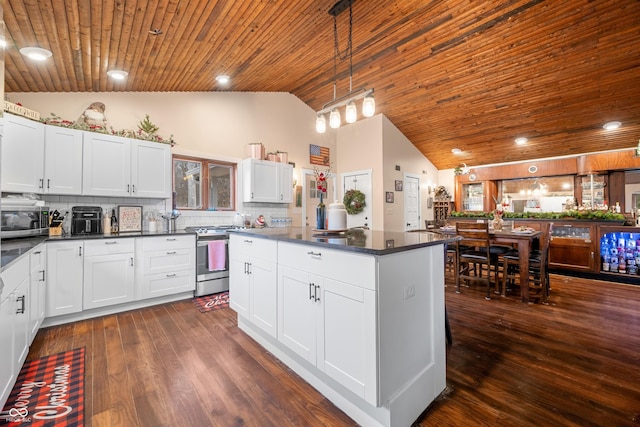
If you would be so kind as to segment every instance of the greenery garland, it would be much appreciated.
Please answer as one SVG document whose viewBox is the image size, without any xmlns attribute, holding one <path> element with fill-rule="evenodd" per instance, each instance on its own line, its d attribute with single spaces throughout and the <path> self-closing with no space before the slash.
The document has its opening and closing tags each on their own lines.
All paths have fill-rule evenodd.
<svg viewBox="0 0 640 427">
<path fill-rule="evenodd" d="M 363 211 L 364 207 L 366 206 L 365 199 L 365 195 L 361 191 L 352 189 L 347 191 L 344 196 L 343 201 L 346 210 L 348 214 L 353 215 L 357 214 Z"/>
</svg>

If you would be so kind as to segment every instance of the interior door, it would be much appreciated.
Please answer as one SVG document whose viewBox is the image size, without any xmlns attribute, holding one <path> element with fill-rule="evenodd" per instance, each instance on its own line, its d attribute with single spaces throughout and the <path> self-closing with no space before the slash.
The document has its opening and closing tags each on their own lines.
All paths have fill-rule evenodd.
<svg viewBox="0 0 640 427">
<path fill-rule="evenodd" d="M 406 231 L 414 230 L 420 228 L 420 199 L 419 195 L 420 181 L 419 176 L 410 174 L 404 174 L 404 184 L 403 182 L 404 200 L 405 232 Z"/>
<path fill-rule="evenodd" d="M 350 189 L 355 189 L 361 191 L 365 196 L 365 206 L 361 213 L 350 215 L 349 213 L 347 216 L 347 226 L 348 228 L 365 226 L 363 227 L 371 227 L 372 201 L 372 187 L 371 170 L 366 170 L 364 171 L 360 171 L 350 172 L 342 174 L 342 179 L 343 195 Z"/>
</svg>

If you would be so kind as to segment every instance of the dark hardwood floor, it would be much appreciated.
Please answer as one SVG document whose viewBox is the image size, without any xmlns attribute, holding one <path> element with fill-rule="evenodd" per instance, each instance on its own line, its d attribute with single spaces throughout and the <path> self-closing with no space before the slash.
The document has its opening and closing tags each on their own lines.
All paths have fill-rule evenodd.
<svg viewBox="0 0 640 427">
<path fill-rule="evenodd" d="M 462 294 L 455 294 L 452 282 L 446 288 L 446 303 L 453 335 L 453 343 L 447 350 L 447 389 L 414 424 L 421 426 L 640 426 L 640 287 L 552 275 L 550 305 L 520 304 L 514 294 L 485 301 L 482 287 L 463 288 Z M 201 314 L 189 299 L 179 302 L 43 329 L 37 335 L 28 357 L 35 358 L 79 347 L 86 347 L 86 426 L 352 426 L 354 422 L 236 327 L 235 313 L 229 308 Z"/>
</svg>

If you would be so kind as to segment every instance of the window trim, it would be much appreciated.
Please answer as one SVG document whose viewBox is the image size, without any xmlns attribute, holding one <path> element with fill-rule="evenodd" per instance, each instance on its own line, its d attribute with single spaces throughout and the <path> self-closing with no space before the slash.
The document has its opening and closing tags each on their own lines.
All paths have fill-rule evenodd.
<svg viewBox="0 0 640 427">
<path fill-rule="evenodd" d="M 223 166 L 231 168 L 231 178 L 230 182 L 231 190 L 231 206 L 228 208 L 216 208 L 216 211 L 232 212 L 237 210 L 237 175 L 238 167 L 237 163 L 207 158 L 174 154 L 172 156 L 172 202 L 176 204 L 176 199 L 177 195 L 175 189 L 175 161 L 179 160 L 195 162 L 199 162 L 202 164 L 201 177 L 201 186 L 200 190 L 202 208 L 177 207 L 178 209 L 186 211 L 209 211 L 209 191 L 203 189 L 204 183 L 209 184 L 209 166 L 212 164 L 216 166 Z"/>
</svg>

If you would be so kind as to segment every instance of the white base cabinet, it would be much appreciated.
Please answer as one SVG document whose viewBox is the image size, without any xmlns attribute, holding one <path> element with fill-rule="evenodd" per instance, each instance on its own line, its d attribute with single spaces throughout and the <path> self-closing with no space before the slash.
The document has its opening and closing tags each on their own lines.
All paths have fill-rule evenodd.
<svg viewBox="0 0 640 427">
<path fill-rule="evenodd" d="M 277 242 L 263 239 L 256 239 L 238 234 L 232 233 L 229 242 L 229 257 L 230 281 L 229 285 L 230 305 L 238 314 L 244 316 L 272 337 L 276 337 L 277 329 L 277 272 L 276 268 L 277 250 Z"/>
<path fill-rule="evenodd" d="M 0 298 L 0 402 L 3 406 L 12 388 L 21 367 L 27 356 L 30 343 L 29 338 L 29 312 L 30 306 L 29 283 L 29 257 L 25 256 L 16 261 L 9 267 L 3 271 L 1 276 L 4 286 Z"/>
<path fill-rule="evenodd" d="M 390 427 L 411 425 L 446 386 L 444 315 L 444 281 L 443 244 L 378 255 L 337 249 L 331 245 L 319 246 L 258 237 L 254 233 L 231 235 L 237 243 L 230 246 L 230 256 L 236 267 L 230 271 L 231 292 L 237 286 L 248 287 L 248 291 L 237 290 L 230 293 L 230 304 L 238 313 L 238 326 L 277 357 L 361 425 Z M 251 281 L 237 280 L 247 274 L 243 263 L 251 262 L 251 257 L 242 257 L 237 242 L 253 240 L 254 247 L 260 242 L 277 243 L 277 271 L 276 336 L 267 333 L 251 314 Z"/>
<path fill-rule="evenodd" d="M 81 312 L 83 307 L 83 258 L 84 242 L 79 240 L 64 242 L 53 242 L 47 243 L 47 280 L 46 303 L 46 317 L 51 317 Z"/>
<path fill-rule="evenodd" d="M 84 242 L 83 289 L 83 310 L 130 302 L 134 300 L 134 238 L 115 238 L 111 239 L 89 240 Z"/>
<path fill-rule="evenodd" d="M 196 249 L 195 235 L 185 235 L 183 236 L 163 236 L 139 238 L 136 242 L 136 257 L 138 264 L 136 271 L 136 296 L 137 300 L 169 295 L 195 290 L 195 275 L 196 263 L 195 259 Z"/>
<path fill-rule="evenodd" d="M 46 309 L 46 244 L 43 243 L 29 251 L 30 273 L 30 282 L 29 293 L 30 297 L 29 310 L 29 344 L 31 344 L 45 317 Z"/>
</svg>

